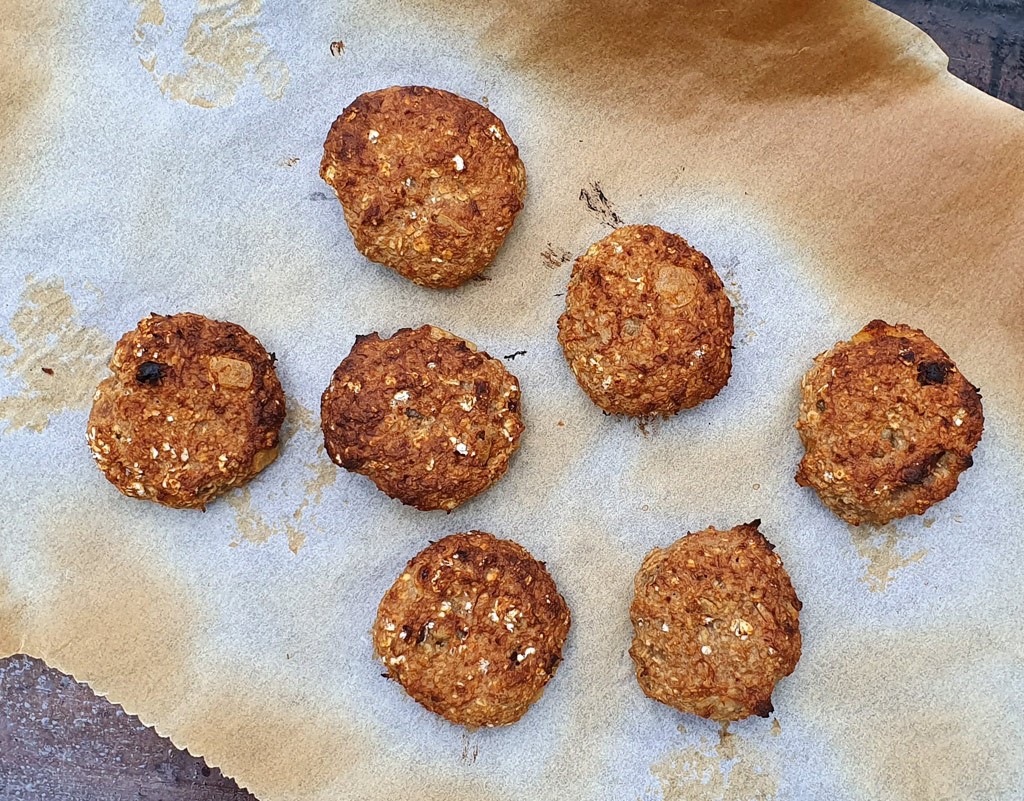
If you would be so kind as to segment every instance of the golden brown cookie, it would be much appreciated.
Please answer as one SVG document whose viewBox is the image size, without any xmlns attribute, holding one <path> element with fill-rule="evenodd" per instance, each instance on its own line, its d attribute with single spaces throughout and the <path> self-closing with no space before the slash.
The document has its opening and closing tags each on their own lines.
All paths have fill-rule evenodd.
<svg viewBox="0 0 1024 801">
<path fill-rule="evenodd" d="M 391 268 L 417 284 L 435 288 L 455 287 L 480 274 L 493 260 L 523 204 L 526 190 L 525 169 L 503 123 L 487 109 L 474 102 L 442 90 L 413 86 L 393 87 L 360 95 L 336 118 L 325 143 L 320 175 L 336 192 L 358 249 L 369 259 Z"/>
<path fill-rule="evenodd" d="M 322 397 L 321 416 L 327 454 L 340 467 L 368 476 L 387 495 L 422 510 L 451 510 L 488 488 L 506 473 L 510 458 L 517 449 L 523 428 L 519 382 L 500 361 L 476 349 L 475 345 L 434 326 L 424 326 L 418 329 L 402 329 L 389 339 L 381 339 L 377 333 L 358 337 L 349 355 L 340 363 Z"/>
<path fill-rule="evenodd" d="M 545 566 L 518 544 L 479 531 L 447 536 L 416 555 L 382 599 L 372 633 L 375 652 L 393 678 L 420 704 L 452 722 L 466 727 L 497 726 L 515 723 L 540 696 L 558 667 L 570 624 L 570 612 Z"/>
<path fill-rule="evenodd" d="M 816 357 L 812 368 L 803 378 L 798 430 L 806 450 L 795 477 L 800 485 L 814 488 L 823 502 L 839 517 L 851 524 L 882 524 L 910 514 L 920 514 L 955 491 L 960 473 L 973 464 L 972 451 L 981 439 L 984 422 L 980 393 L 959 371 L 947 354 L 920 330 L 874 320 L 851 339 Z"/>
<path fill-rule="evenodd" d="M 635 634 L 630 650 L 639 684 L 647 696 L 680 710 L 718 721 L 738 720 L 754 715 L 765 717 L 773 711 L 771 696 L 777 681 L 793 672 L 802 651 L 799 624 L 800 603 L 779 557 L 758 530 L 760 520 L 725 531 L 711 528 L 684 536 L 666 549 L 654 549 L 644 561 L 635 579 L 635 595 L 629 611 Z"/>
<path fill-rule="evenodd" d="M 621 227 L 594 244 L 575 262 L 566 297 L 566 309 L 559 321 L 559 340 L 570 367 L 581 387 L 606 413 L 635 416 L 670 415 L 716 396 L 730 377 L 734 311 L 721 281 L 705 256 L 690 247 L 684 239 L 651 225 Z"/>
<path fill-rule="evenodd" d="M 278 433 L 285 416 L 285 398 L 270 356 L 257 339 L 236 324 L 211 320 L 197 314 L 183 313 L 170 316 L 151 315 L 119 340 L 109 366 L 114 375 L 103 380 L 96 393 L 88 425 L 88 441 L 98 465 L 110 482 L 126 495 L 180 508 L 203 508 L 212 498 L 248 481 L 278 456 Z"/>
</svg>

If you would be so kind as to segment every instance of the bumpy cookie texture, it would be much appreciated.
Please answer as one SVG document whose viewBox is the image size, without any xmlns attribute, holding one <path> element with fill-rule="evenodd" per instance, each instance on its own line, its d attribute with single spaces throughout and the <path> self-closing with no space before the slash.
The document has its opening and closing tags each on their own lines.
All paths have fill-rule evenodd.
<svg viewBox="0 0 1024 801">
<path fill-rule="evenodd" d="M 566 310 L 559 320 L 559 340 L 570 367 L 581 387 L 607 413 L 633 416 L 670 415 L 714 397 L 727 383 L 731 370 L 731 346 L 734 329 L 733 310 L 720 279 L 705 256 L 690 247 L 684 239 L 654 226 L 624 226 L 590 247 L 574 264 L 566 298 Z"/>
<path fill-rule="evenodd" d="M 413 558 L 380 603 L 372 633 L 374 649 L 389 673 L 418 703 L 454 723 L 472 728 L 505 725 L 518 721 L 541 694 L 558 667 L 570 624 L 570 612 L 545 566 L 517 544 L 480 531 L 446 536 Z"/>
<path fill-rule="evenodd" d="M 758 530 L 760 520 L 725 531 L 711 528 L 684 536 L 666 549 L 654 549 L 645 559 L 635 579 L 635 595 L 629 611 L 635 634 L 630 651 L 640 686 L 648 696 L 684 712 L 719 721 L 739 720 L 754 715 L 767 716 L 774 710 L 770 698 L 777 681 L 793 672 L 801 653 L 799 614 L 801 606 L 780 558 Z"/>
<path fill-rule="evenodd" d="M 800 485 L 814 488 L 824 503 L 839 517 L 851 524 L 882 524 L 910 514 L 920 514 L 955 491 L 960 473 L 973 464 L 972 452 L 982 437 L 984 421 L 980 393 L 959 371 L 947 354 L 920 330 L 874 320 L 851 339 L 816 357 L 813 368 L 803 377 L 798 430 L 806 450 L 795 477 Z"/>
<path fill-rule="evenodd" d="M 451 510 L 489 487 L 505 474 L 523 431 L 519 382 L 500 362 L 461 338 L 432 326 L 402 330 L 387 340 L 375 333 L 359 337 L 348 356 L 339 365 L 322 397 L 321 418 L 328 457 L 341 467 L 367 476 L 387 495 L 422 510 Z"/>
<path fill-rule="evenodd" d="M 273 366 L 273 359 L 256 338 L 236 324 L 211 320 L 197 314 L 183 313 L 170 316 L 151 315 L 119 340 L 109 366 L 114 375 L 100 382 L 88 422 L 88 441 L 98 465 L 110 481 L 124 494 L 179 508 L 203 508 L 213 498 L 248 481 L 277 457 L 280 428 L 285 417 L 285 397 Z"/>
<path fill-rule="evenodd" d="M 320 173 L 323 179 L 335 189 L 358 250 L 371 260 L 390 267 L 416 284 L 436 288 L 454 287 L 481 273 L 494 259 L 524 201 L 526 189 L 525 169 L 502 121 L 481 105 L 439 89 L 414 86 L 389 88 L 360 95 L 335 121 L 326 140 Z"/>
</svg>

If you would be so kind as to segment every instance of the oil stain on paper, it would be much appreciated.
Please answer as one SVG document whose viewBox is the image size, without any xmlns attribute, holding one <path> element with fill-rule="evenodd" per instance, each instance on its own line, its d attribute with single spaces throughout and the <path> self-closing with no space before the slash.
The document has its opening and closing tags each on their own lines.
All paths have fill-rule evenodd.
<svg viewBox="0 0 1024 801">
<path fill-rule="evenodd" d="M 866 561 L 865 571 L 859 580 L 867 585 L 871 592 L 884 592 L 894 578 L 897 572 L 926 556 L 928 550 L 920 549 L 906 556 L 898 544 L 908 536 L 890 524 L 881 527 L 861 526 L 862 527 L 849 526 L 852 541 L 859 556 Z"/>
<path fill-rule="evenodd" d="M 37 524 L 49 564 L 48 574 L 59 578 L 59 585 L 37 602 L 25 650 L 54 667 L 89 682 L 97 692 L 124 701 L 151 720 L 161 718 L 179 702 L 188 682 L 194 632 L 204 629 L 203 616 L 185 585 L 142 536 L 135 540 L 122 529 L 108 524 L 112 516 L 95 507 L 86 515 L 80 508 L 49 514 Z"/>
<path fill-rule="evenodd" d="M 135 33 L 135 44 L 141 64 L 153 77 L 162 94 L 169 98 L 204 108 L 216 108 L 234 104 L 240 89 L 254 82 L 268 99 L 281 99 L 290 80 L 289 70 L 257 28 L 262 11 L 261 0 L 198 0 L 187 27 L 167 17 L 160 0 L 131 0 L 138 11 Z"/>
<path fill-rule="evenodd" d="M 331 719 L 323 709 L 308 710 L 305 700 L 287 699 L 287 691 L 272 702 L 254 703 L 251 696 L 232 688 L 213 694 L 192 705 L 199 714 L 184 726 L 180 736 L 193 753 L 201 755 L 262 797 L 300 799 L 315 797 L 327 786 L 359 768 L 367 741 L 366 733 L 357 731 L 343 719 Z"/>
<path fill-rule="evenodd" d="M 502 801 L 503 797 L 478 780 L 410 762 L 404 770 L 376 771 L 366 764 L 368 754 L 386 754 L 394 764 L 401 764 L 406 755 L 379 739 L 375 732 L 343 710 L 331 710 L 327 702 L 310 709 L 308 699 L 282 690 L 273 698 L 255 702 L 251 693 L 242 693 L 233 685 L 198 698 L 193 707 L 200 715 L 183 726 L 181 736 L 193 753 L 201 755 L 258 797 L 303 801 L 314 798 L 378 798 L 426 801 Z"/>
<path fill-rule="evenodd" d="M 62 56 L 58 33 L 65 21 L 61 6 L 54 0 L 0 0 L 0 121 L 0 200 L 22 188 L 21 176 L 27 176 L 29 169 L 50 139 L 45 133 L 46 105 L 59 94 L 64 98 L 68 94 L 54 78 L 56 70 L 55 61 Z"/>
<path fill-rule="evenodd" d="M 628 111 L 641 104 L 673 117 L 683 116 L 704 99 L 699 94 L 664 90 L 675 83 L 708 84 L 730 93 L 730 100 L 759 104 L 777 98 L 830 96 L 865 90 L 894 76 L 923 83 L 933 77 L 934 71 L 909 53 L 904 41 L 892 33 L 889 15 L 860 0 L 742 0 L 738 2 L 623 3 L 616 0 L 560 0 L 541 5 L 525 0 L 483 3 L 466 0 L 446 0 L 444 5 L 469 24 L 490 18 L 479 44 L 487 53 L 501 53 L 516 69 L 552 77 L 569 86 L 578 98 L 627 99 Z M 430 17 L 439 4 L 436 0 L 411 0 L 405 6 L 422 8 Z M 910 26 L 903 22 L 901 33 L 906 38 Z M 916 38 L 927 39 L 917 30 Z"/>
<path fill-rule="evenodd" d="M 698 798 L 707 801 L 773 801 L 778 796 L 779 782 L 778 770 L 765 752 L 755 743 L 723 731 L 717 744 L 705 736 L 698 745 L 670 752 L 651 767 L 651 773 L 658 783 L 662 801 L 687 801 Z"/>
<path fill-rule="evenodd" d="M 1014 797 L 1024 763 L 1024 742 L 1019 734 L 1019 714 L 1013 687 L 1006 684 L 1006 674 L 1024 655 L 1012 625 L 976 621 L 945 627 L 885 631 L 833 630 L 816 647 L 818 681 L 805 683 L 805 692 L 793 697 L 809 727 L 833 746 L 849 797 L 882 801 L 955 801 Z"/>
<path fill-rule="evenodd" d="M 260 546 L 276 536 L 283 536 L 287 538 L 289 549 L 297 555 L 306 541 L 307 535 L 301 525 L 310 506 L 316 507 L 320 503 L 323 491 L 337 480 L 338 470 L 327 456 L 321 442 L 313 460 L 304 463 L 303 468 L 308 473 L 303 484 L 302 499 L 290 515 L 283 520 L 268 516 L 257 508 L 253 501 L 251 486 L 242 487 L 226 500 L 235 513 L 238 539 L 231 546 L 237 546 L 243 541 Z M 293 436 L 300 435 L 304 438 L 319 439 L 320 430 L 312 412 L 296 402 L 291 402 L 281 436 L 283 447 Z"/>
<path fill-rule="evenodd" d="M 16 129 L 21 121 L 35 110 L 49 89 L 52 78 L 51 70 L 38 59 L 38 53 L 28 46 L 33 40 L 46 39 L 60 23 L 61 16 L 54 3 L 42 3 L 26 0 L 0 0 L 0 17 L 4 21 L 0 33 L 0 75 L 4 75 L 0 87 L 0 98 L 4 112 L 0 117 L 0 142 L 4 142 Z"/>
<path fill-rule="evenodd" d="M 13 599 L 9 585 L 6 579 L 0 574 L 0 659 L 22 650 L 20 639 L 23 635 L 21 620 L 21 607 Z"/>
<path fill-rule="evenodd" d="M 4 377 L 21 386 L 17 393 L 0 399 L 0 430 L 8 432 L 24 429 L 41 432 L 49 425 L 51 416 L 67 411 L 88 409 L 97 386 L 106 372 L 106 363 L 113 349 L 113 342 L 99 329 L 83 325 L 61 278 L 39 281 L 30 276 L 21 298 L 21 302 L 10 323 L 14 338 L 12 343 L 0 337 L 0 360 Z"/>
</svg>

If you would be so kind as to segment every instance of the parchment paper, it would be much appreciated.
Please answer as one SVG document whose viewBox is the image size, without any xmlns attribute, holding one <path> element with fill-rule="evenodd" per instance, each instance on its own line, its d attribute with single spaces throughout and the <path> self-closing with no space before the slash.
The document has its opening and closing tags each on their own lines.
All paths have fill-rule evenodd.
<svg viewBox="0 0 1024 801">
<path fill-rule="evenodd" d="M 1012 799 L 1024 795 L 1021 478 L 1024 115 L 948 76 L 945 57 L 919 30 L 860 0 L 676 3 L 419 1 L 369 4 L 262 0 L 138 0 L 89 5 L 8 0 L 0 5 L 0 397 L 0 654 L 24 651 L 74 675 L 269 801 L 300 799 Z M 359 256 L 317 168 L 328 124 L 361 91 L 408 82 L 435 85 L 490 104 L 518 143 L 529 174 L 529 199 L 487 280 L 448 293 L 419 289 Z M 291 409 L 282 457 L 248 487 L 198 514 L 123 499 L 93 466 L 83 437 L 88 405 L 116 338 L 148 313 L 187 310 L 241 323 L 275 352 Z M 959 491 L 924 516 L 854 533 L 794 483 L 798 382 L 813 356 L 876 317 L 925 328 L 985 394 L 986 433 Z M 373 662 L 368 633 L 380 595 L 426 540 L 475 527 L 517 539 L 548 564 L 575 614 L 562 669 L 520 725 L 466 734 L 417 707 Z M 511 471 L 496 487 L 448 516 L 402 508 L 361 477 L 334 470 L 319 447 L 318 396 L 357 333 L 436 323 L 503 357 L 522 381 L 528 427 Z M 632 677 L 627 610 L 633 573 L 648 550 L 706 525 L 729 526 L 760 516 L 803 601 L 804 654 L 795 673 L 776 689 L 776 716 L 719 728 L 645 699 Z M 654 223 L 685 235 L 722 273 L 739 311 L 733 379 L 719 398 L 647 430 L 601 414 L 574 384 L 554 337 L 572 258 L 607 231 L 620 220 Z"/>
</svg>

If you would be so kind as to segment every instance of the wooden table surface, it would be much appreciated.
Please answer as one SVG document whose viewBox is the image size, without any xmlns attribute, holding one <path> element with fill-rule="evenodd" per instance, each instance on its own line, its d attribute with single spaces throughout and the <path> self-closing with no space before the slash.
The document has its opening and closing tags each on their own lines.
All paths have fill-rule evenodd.
<svg viewBox="0 0 1024 801">
<path fill-rule="evenodd" d="M 179 750 L 117 706 L 97 697 L 85 686 L 31 658 L 19 656 L 0 661 L 0 800 L 5 801 L 207 801 L 250 800 L 254 798 L 202 760 Z M 879 4 L 905 17 L 929 33 L 950 57 L 950 70 L 974 86 L 1024 109 L 1024 0 L 879 0 Z"/>
</svg>

